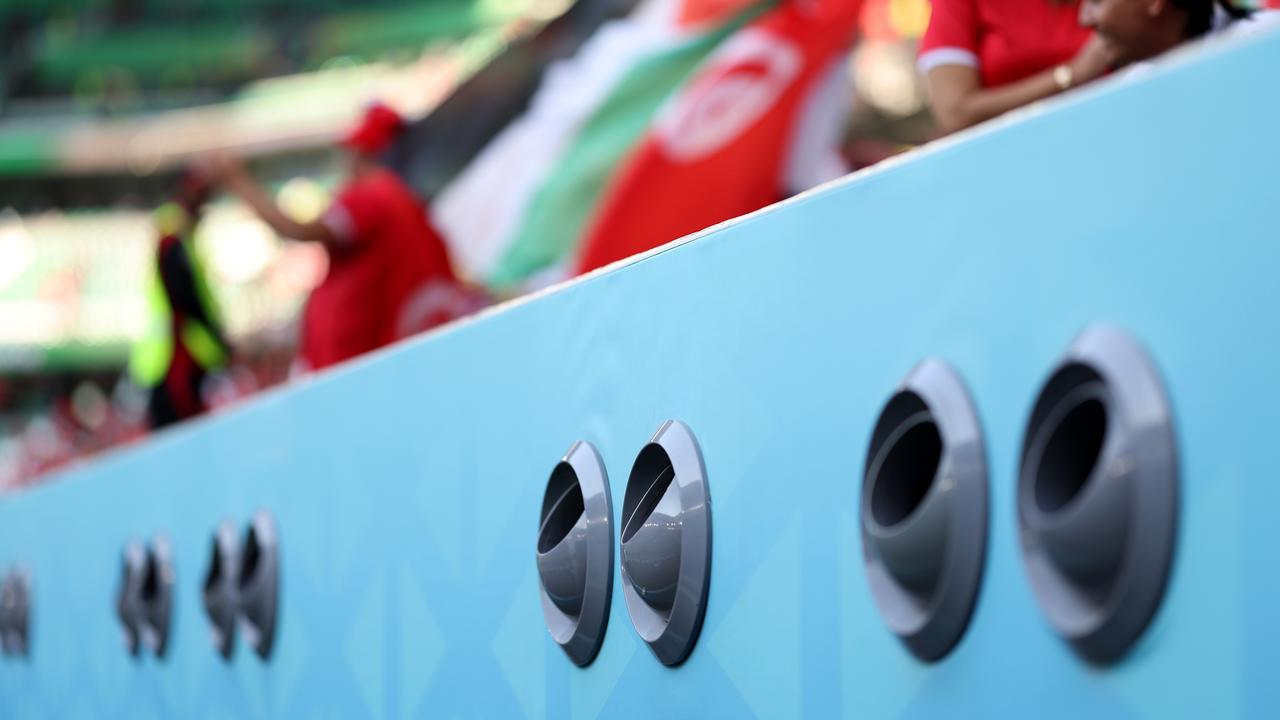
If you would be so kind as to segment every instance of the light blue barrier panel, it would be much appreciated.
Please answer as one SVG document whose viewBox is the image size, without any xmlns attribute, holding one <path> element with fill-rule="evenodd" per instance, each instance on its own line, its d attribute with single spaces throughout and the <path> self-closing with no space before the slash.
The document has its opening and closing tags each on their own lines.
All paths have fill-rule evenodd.
<svg viewBox="0 0 1280 720">
<path fill-rule="evenodd" d="M 832 186 L 631 264 L 392 351 L 90 465 L 0 503 L 0 564 L 23 561 L 34 574 L 32 657 L 0 660 L 0 717 L 583 717 L 748 716 L 1137 718 L 1275 716 L 1280 710 L 1275 664 L 1280 631 L 1273 609 L 1280 592 L 1280 487 L 1275 471 L 1280 243 L 1279 35 L 1180 59 L 1128 85 L 1110 84 L 1054 108 Z M 1171 394 L 1180 445 L 1182 500 L 1177 551 L 1166 601 L 1132 654 L 1113 668 L 1088 667 L 1053 634 L 1040 613 L 1019 559 L 1014 493 L 1021 432 L 1040 384 L 1074 335 L 1096 321 L 1128 329 L 1150 349 Z M 690 659 L 675 670 L 659 665 L 632 628 L 617 582 L 602 654 L 585 670 L 571 665 L 545 632 L 533 546 L 546 475 L 574 440 L 597 445 L 609 471 L 616 521 L 629 468 L 645 440 L 667 417 L 685 420 L 702 444 L 712 497 L 714 556 L 705 626 Z M 856 509 L 864 454 L 879 408 L 905 373 L 927 355 L 952 362 L 970 386 L 987 438 L 992 513 L 986 574 L 969 631 L 952 654 L 933 666 L 915 661 L 880 622 L 863 571 Z M 212 530 L 223 517 L 242 523 L 259 506 L 274 511 L 283 543 L 281 624 L 275 655 L 265 664 L 242 645 L 227 665 L 211 649 L 199 596 Z M 178 596 L 170 657 L 132 661 L 123 650 L 112 609 L 123 543 L 161 531 L 175 543 Z"/>
</svg>

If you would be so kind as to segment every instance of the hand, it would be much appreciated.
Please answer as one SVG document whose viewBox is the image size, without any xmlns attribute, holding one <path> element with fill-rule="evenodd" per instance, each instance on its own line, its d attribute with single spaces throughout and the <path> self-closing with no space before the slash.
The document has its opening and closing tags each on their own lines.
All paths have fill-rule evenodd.
<svg viewBox="0 0 1280 720">
<path fill-rule="evenodd" d="M 1073 78 L 1073 84 L 1082 85 L 1100 76 L 1110 70 L 1114 64 L 1116 58 L 1108 43 L 1095 33 L 1089 39 L 1070 62 Z"/>
<path fill-rule="evenodd" d="M 210 177 L 224 183 L 245 173 L 242 159 L 227 151 L 221 150 L 212 152 L 200 158 L 197 162 L 204 172 L 208 173 Z"/>
<path fill-rule="evenodd" d="M 193 158 L 188 165 L 191 169 L 202 177 L 207 179 L 211 183 L 216 183 L 221 181 L 221 171 L 212 153 L 206 153 Z"/>
</svg>

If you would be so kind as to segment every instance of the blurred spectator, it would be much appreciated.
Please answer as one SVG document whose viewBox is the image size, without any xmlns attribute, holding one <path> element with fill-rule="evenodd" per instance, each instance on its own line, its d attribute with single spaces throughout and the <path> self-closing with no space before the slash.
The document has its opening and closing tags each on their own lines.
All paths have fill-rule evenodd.
<svg viewBox="0 0 1280 720">
<path fill-rule="evenodd" d="M 1080 24 L 1092 29 L 1103 43 L 1112 66 L 1117 68 L 1152 59 L 1188 40 L 1225 32 L 1240 32 L 1255 29 L 1277 18 L 1276 11 L 1262 11 L 1255 13 L 1220 0 L 1083 0 L 1080 11 Z"/>
<path fill-rule="evenodd" d="M 301 359 L 306 369 L 319 370 L 446 321 L 477 308 L 475 297 L 455 277 L 442 239 L 431 223 L 425 207 L 404 182 L 380 161 L 404 126 L 402 119 L 385 105 L 373 105 L 341 144 L 347 155 L 348 177 L 328 211 L 319 219 L 305 224 L 289 217 L 245 170 L 240 160 L 224 154 L 216 159 L 228 189 L 242 198 L 276 233 L 296 240 L 317 242 L 327 249 L 330 261 L 327 277 L 311 294 L 302 320 Z"/>
<path fill-rule="evenodd" d="M 135 382 L 151 391 L 148 409 L 150 425 L 157 428 L 203 413 L 208 407 L 203 392 L 206 377 L 227 365 L 230 347 L 224 335 L 218 308 L 208 283 L 201 259 L 194 246 L 194 233 L 202 211 L 211 193 L 210 179 L 204 171 L 189 167 L 182 175 L 176 197 L 156 211 L 156 223 L 160 239 L 157 247 L 155 273 L 148 294 L 150 317 L 147 330 L 134 347 L 130 360 L 130 370 Z"/>
<path fill-rule="evenodd" d="M 1091 38 L 1089 30 L 1078 25 L 1079 0 L 934 0 L 929 26 L 921 42 L 918 63 L 919 71 L 924 75 L 936 123 L 941 134 L 949 134 L 1092 80 L 1108 70 L 1109 54 L 1099 38 Z"/>
</svg>

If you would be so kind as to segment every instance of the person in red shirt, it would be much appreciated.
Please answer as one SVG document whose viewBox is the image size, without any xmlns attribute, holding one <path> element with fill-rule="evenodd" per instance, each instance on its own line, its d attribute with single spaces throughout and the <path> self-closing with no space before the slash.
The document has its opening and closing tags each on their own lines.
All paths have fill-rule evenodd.
<svg viewBox="0 0 1280 720">
<path fill-rule="evenodd" d="M 1113 58 L 1113 66 L 1117 68 L 1148 61 L 1188 41 L 1212 35 L 1247 33 L 1274 23 L 1278 14 L 1270 10 L 1255 11 L 1237 6 L 1226 0 L 1083 0 L 1080 10 L 1080 24 L 1093 30 L 1104 43 Z"/>
<path fill-rule="evenodd" d="M 477 309 L 476 295 L 457 281 L 442 238 L 431 222 L 426 208 L 412 190 L 379 160 L 403 128 L 403 120 L 391 109 L 379 103 L 370 107 L 359 124 L 341 143 L 347 154 L 349 174 L 326 213 L 314 222 L 298 223 L 279 209 L 264 189 L 251 178 L 237 159 L 225 154 L 215 160 L 227 188 L 241 198 L 280 235 L 302 241 L 318 242 L 326 248 L 330 259 L 328 275 L 311 294 L 302 321 L 300 352 L 305 369 L 320 370 Z"/>
<path fill-rule="evenodd" d="M 935 121 L 942 134 L 949 134 L 1092 80 L 1107 71 L 1111 59 L 1105 45 L 1078 22 L 1079 0 L 933 0 L 931 20 L 919 47 L 918 66 L 925 79 Z"/>
</svg>

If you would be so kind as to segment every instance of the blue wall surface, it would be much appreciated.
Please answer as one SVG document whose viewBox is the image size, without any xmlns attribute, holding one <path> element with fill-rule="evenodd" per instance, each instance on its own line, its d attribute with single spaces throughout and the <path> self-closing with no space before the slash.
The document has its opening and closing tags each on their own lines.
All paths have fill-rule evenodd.
<svg viewBox="0 0 1280 720">
<path fill-rule="evenodd" d="M 1280 243 L 1276 214 L 1280 204 L 1280 34 L 1181 56 L 1136 78 L 1119 79 L 703 234 L 689 241 L 266 397 L 224 417 L 199 422 L 0 502 L 0 567 L 20 561 L 32 570 L 35 604 L 31 658 L 0 658 L 0 718 L 689 716 L 1004 717 L 1276 717 L 1280 710 L 1276 665 L 1280 486 L 1275 473 Z M 1128 329 L 1150 350 L 1171 393 L 1180 446 L 1182 502 L 1177 552 L 1166 602 L 1132 654 L 1113 668 L 1088 667 L 1053 634 L 1037 607 L 1019 557 L 1014 495 L 1018 443 L 1038 387 L 1075 334 L 1098 321 Z M 674 670 L 658 663 L 631 627 L 618 583 L 601 655 L 586 669 L 574 668 L 546 633 L 539 603 L 533 544 L 546 475 L 575 439 L 594 442 L 608 467 L 616 517 L 634 455 L 667 417 L 686 421 L 701 443 L 711 492 L 715 551 L 705 626 L 689 661 Z M 969 631 L 952 654 L 933 666 L 915 661 L 879 620 L 864 575 L 856 509 L 866 445 L 880 406 L 911 367 L 929 355 L 949 360 L 969 384 L 986 434 L 992 510 L 986 575 Z M 259 506 L 275 513 L 282 541 L 282 620 L 274 656 L 265 664 L 242 644 L 227 665 L 211 649 L 199 596 L 212 530 L 223 517 L 242 522 Z M 159 531 L 173 539 L 177 574 L 176 634 L 167 660 L 128 658 L 112 611 L 122 546 Z"/>
</svg>

